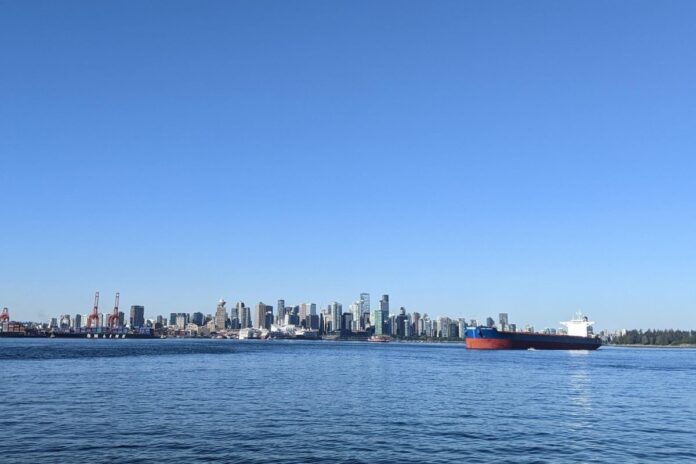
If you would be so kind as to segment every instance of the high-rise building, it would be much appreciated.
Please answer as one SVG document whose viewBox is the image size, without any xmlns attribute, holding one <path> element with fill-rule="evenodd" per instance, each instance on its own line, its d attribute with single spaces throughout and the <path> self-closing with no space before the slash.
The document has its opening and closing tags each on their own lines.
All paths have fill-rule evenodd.
<svg viewBox="0 0 696 464">
<path fill-rule="evenodd" d="M 495 322 L 493 318 L 491 317 L 487 317 L 486 320 L 486 326 L 489 327 L 493 327 L 495 326 Z"/>
<path fill-rule="evenodd" d="M 214 321 L 215 321 L 215 330 L 224 330 L 226 327 L 227 316 L 227 312 L 225 307 L 226 303 L 224 299 L 220 299 L 217 305 Z"/>
<path fill-rule="evenodd" d="M 82 315 L 78 314 L 76 314 L 73 319 L 73 329 L 80 329 L 82 326 Z"/>
<path fill-rule="evenodd" d="M 438 334 L 440 338 L 448 338 L 450 335 L 450 331 L 451 319 L 447 317 L 439 317 L 437 322 L 437 326 L 439 334 Z"/>
<path fill-rule="evenodd" d="M 380 301 L 380 309 L 382 318 L 382 322 L 383 326 L 387 325 L 389 321 L 389 295 L 385 294 L 386 295 L 382 295 L 382 297 Z"/>
<path fill-rule="evenodd" d="M 203 313 L 199 312 L 194 312 L 191 317 L 191 322 L 196 325 L 200 326 L 204 325 L 204 321 L 205 319 Z"/>
<path fill-rule="evenodd" d="M 257 328 L 259 329 L 264 328 L 265 324 L 266 314 L 266 306 L 263 302 L 259 302 L 255 307 L 253 318 L 253 328 Z"/>
<path fill-rule="evenodd" d="M 189 321 L 189 315 L 186 313 L 177 313 L 176 322 L 175 326 L 179 329 L 185 329 Z"/>
<path fill-rule="evenodd" d="M 360 324 L 361 322 L 362 311 L 361 307 L 361 303 L 362 302 L 358 301 L 353 303 L 349 306 L 349 311 L 352 315 L 351 324 L 350 328 L 352 332 L 358 332 L 362 330 L 362 328 Z"/>
<path fill-rule="evenodd" d="M 382 311 L 380 310 L 375 310 L 373 313 L 372 320 L 371 322 L 374 329 L 374 334 L 377 335 L 382 335 L 384 334 L 383 329 L 383 324 Z"/>
<path fill-rule="evenodd" d="M 458 335 L 460 339 L 464 339 L 465 337 L 465 332 L 467 327 L 466 320 L 463 318 L 459 318 L 458 321 Z"/>
<path fill-rule="evenodd" d="M 508 314 L 506 313 L 499 313 L 499 321 L 501 330 L 506 331 L 509 325 L 508 318 Z"/>
<path fill-rule="evenodd" d="M 420 326 L 421 324 L 421 316 L 419 312 L 415 312 L 411 313 L 411 324 L 412 332 L 414 336 L 418 337 L 422 335 L 422 331 Z"/>
<path fill-rule="evenodd" d="M 368 293 L 361 293 L 360 296 L 359 302 L 360 304 L 361 314 L 370 314 L 370 294 Z"/>
<path fill-rule="evenodd" d="M 341 330 L 342 328 L 341 324 L 342 320 L 342 305 L 336 302 L 332 302 L 330 306 L 330 310 L 332 327 L 332 331 L 336 332 Z"/>
<path fill-rule="evenodd" d="M 238 301 L 236 307 L 237 313 L 239 320 L 240 324 L 240 328 L 244 329 L 250 327 L 252 321 L 251 321 L 249 308 L 246 307 L 244 302 Z"/>
<path fill-rule="evenodd" d="M 145 326 L 144 311 L 144 306 L 136 305 L 130 306 L 130 326 L 133 328 L 140 328 Z"/>
<path fill-rule="evenodd" d="M 277 303 L 277 314 L 276 319 L 279 324 L 282 324 L 285 318 L 285 300 L 281 299 L 279 299 Z"/>
</svg>

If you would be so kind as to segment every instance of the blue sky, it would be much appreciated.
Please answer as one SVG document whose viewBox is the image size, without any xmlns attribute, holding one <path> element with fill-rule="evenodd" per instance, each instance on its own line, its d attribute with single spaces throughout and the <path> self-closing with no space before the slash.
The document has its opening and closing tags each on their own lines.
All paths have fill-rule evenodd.
<svg viewBox="0 0 696 464">
<path fill-rule="evenodd" d="M 216 299 L 295 303 L 340 301 L 346 306 L 363 292 L 391 294 L 392 306 L 422 313 L 483 318 L 505 310 L 516 323 L 555 326 L 578 309 L 590 314 L 600 328 L 696 327 L 696 14 L 694 2 L 322 1 L 75 2 L 1 1 L 0 8 L 0 306 L 9 306 L 14 319 L 38 319 L 90 310 L 93 291 L 101 290 L 106 311 L 120 290 L 122 305 L 145 304 L 148 317 L 175 311 L 214 311 Z"/>
</svg>

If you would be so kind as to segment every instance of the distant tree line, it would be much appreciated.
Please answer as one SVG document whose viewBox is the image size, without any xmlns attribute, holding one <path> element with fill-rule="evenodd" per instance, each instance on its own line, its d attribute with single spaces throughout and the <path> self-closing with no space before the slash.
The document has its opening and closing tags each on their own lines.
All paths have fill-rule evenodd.
<svg viewBox="0 0 696 464">
<path fill-rule="evenodd" d="M 629 330 L 623 335 L 611 337 L 611 343 L 615 344 L 636 345 L 653 345 L 657 346 L 676 345 L 681 345 L 685 344 L 696 345 L 696 331 L 676 330 L 649 330 L 645 331 L 639 330 Z"/>
</svg>

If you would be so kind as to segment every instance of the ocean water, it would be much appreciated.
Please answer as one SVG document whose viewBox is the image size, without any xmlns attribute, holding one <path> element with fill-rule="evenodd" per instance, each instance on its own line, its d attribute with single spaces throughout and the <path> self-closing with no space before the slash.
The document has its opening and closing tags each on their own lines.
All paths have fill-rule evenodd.
<svg viewBox="0 0 696 464">
<path fill-rule="evenodd" d="M 0 339 L 0 463 L 162 462 L 355 463 L 549 462 L 696 462 L 696 349 L 637 349 L 604 347 L 595 352 L 535 351 L 466 351 L 461 344 L 379 344 L 318 341 L 130 340 Z"/>
</svg>

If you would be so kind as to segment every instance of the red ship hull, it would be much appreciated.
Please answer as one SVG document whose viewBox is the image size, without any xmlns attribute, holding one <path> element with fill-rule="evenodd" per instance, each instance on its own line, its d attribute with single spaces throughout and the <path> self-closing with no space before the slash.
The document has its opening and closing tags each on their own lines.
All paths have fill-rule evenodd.
<svg viewBox="0 0 696 464">
<path fill-rule="evenodd" d="M 549 350 L 597 350 L 601 345 L 601 340 L 597 338 L 560 335 L 551 335 L 530 333 L 508 332 L 501 332 L 491 328 L 467 329 L 465 344 L 468 349 L 489 350 L 522 350 L 526 349 Z"/>
</svg>

